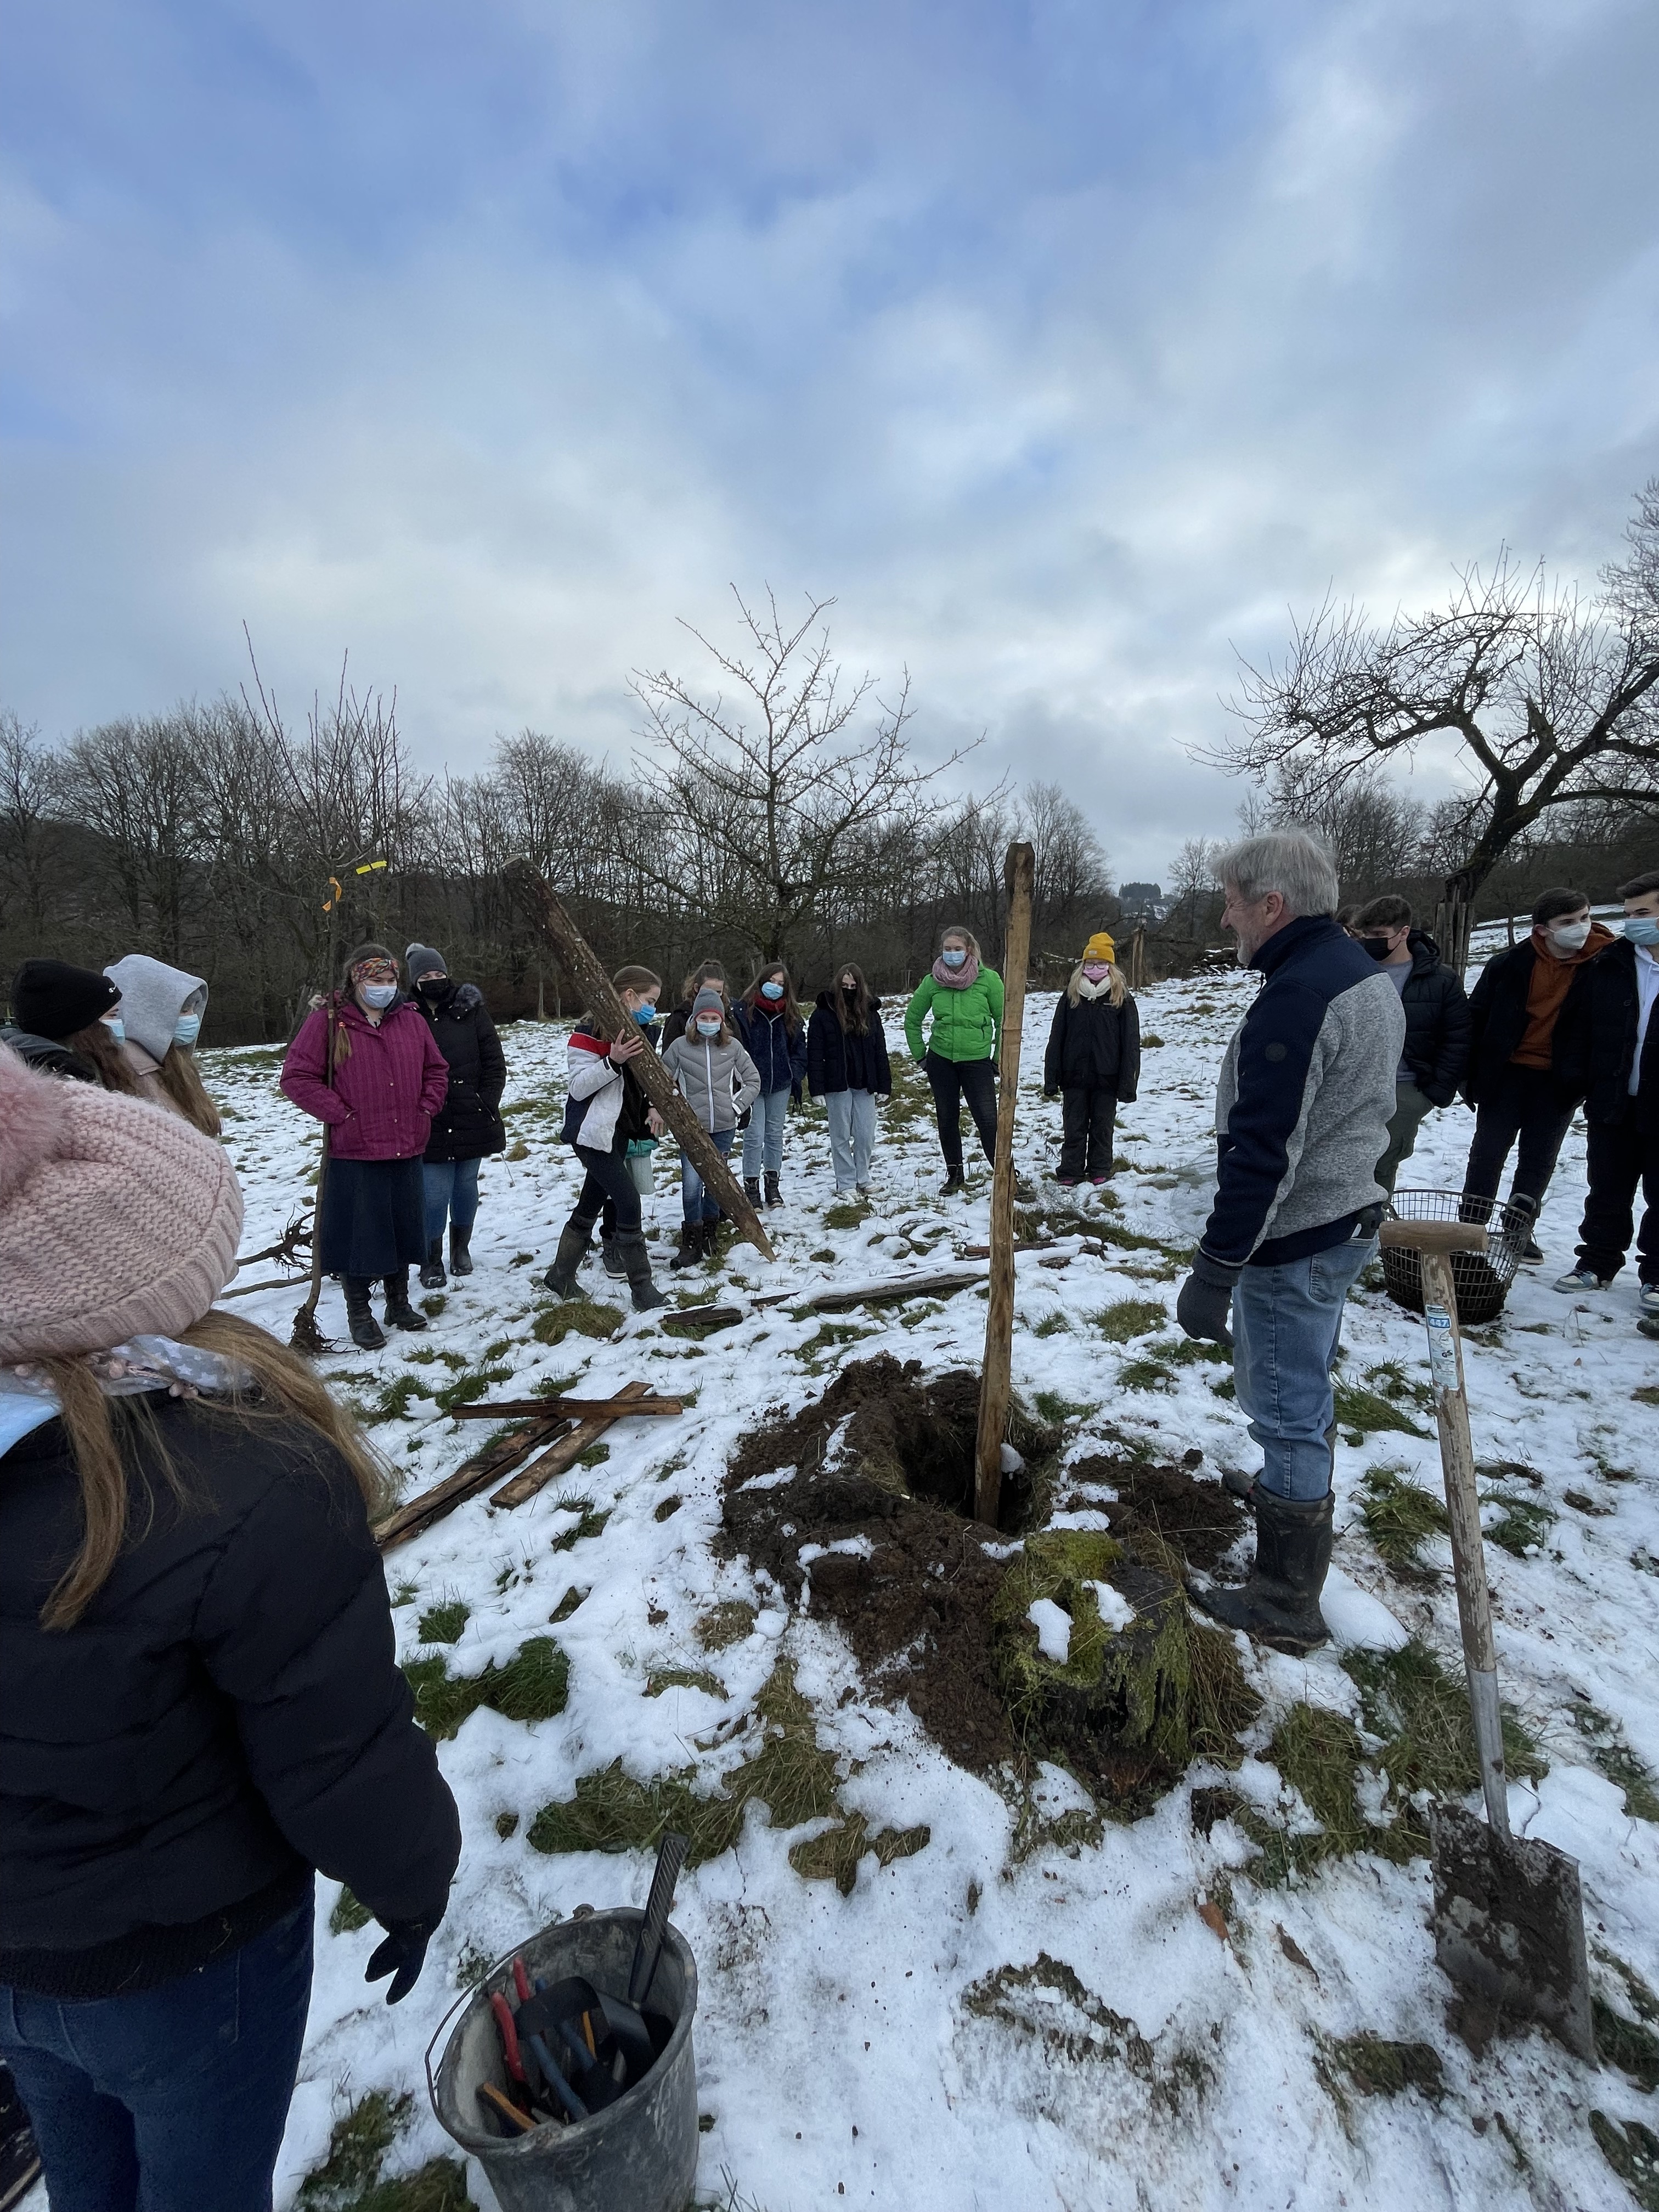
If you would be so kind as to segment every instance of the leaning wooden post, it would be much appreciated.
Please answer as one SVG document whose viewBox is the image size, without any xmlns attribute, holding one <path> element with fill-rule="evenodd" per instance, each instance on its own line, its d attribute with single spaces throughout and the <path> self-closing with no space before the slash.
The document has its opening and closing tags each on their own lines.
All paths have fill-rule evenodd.
<svg viewBox="0 0 1659 2212">
<path fill-rule="evenodd" d="M 647 1097 L 687 1152 L 708 1189 L 751 1244 L 769 1261 L 776 1257 L 763 1225 L 708 1134 L 696 1119 L 656 1053 L 647 1048 L 629 1062 Z M 590 1011 L 616 1037 L 630 1033 L 635 1027 L 604 969 L 557 896 L 527 860 L 514 862 L 507 872 L 521 878 L 528 887 L 544 930 L 556 951 L 561 965 Z"/>
<path fill-rule="evenodd" d="M 1009 847 L 1004 865 L 1009 915 L 1004 969 L 1005 1003 L 1000 1039 L 999 1112 L 991 1211 L 989 1295 L 976 1438 L 975 1513 L 981 1522 L 997 1526 L 1002 1474 L 1002 1454 L 1012 1394 L 1011 1365 L 1015 1275 L 1013 1145 L 1034 879 L 1034 848 L 1027 842 Z"/>
</svg>

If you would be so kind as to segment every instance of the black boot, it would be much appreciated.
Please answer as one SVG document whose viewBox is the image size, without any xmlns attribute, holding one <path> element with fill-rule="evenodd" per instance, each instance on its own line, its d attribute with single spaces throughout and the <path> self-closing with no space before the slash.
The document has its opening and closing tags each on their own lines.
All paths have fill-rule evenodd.
<svg viewBox="0 0 1659 2212">
<path fill-rule="evenodd" d="M 542 1279 L 544 1286 L 560 1299 L 568 1298 L 575 1288 L 577 1273 L 590 1249 L 592 1224 L 571 1219 L 562 1232 L 554 1262 Z"/>
<path fill-rule="evenodd" d="M 385 1319 L 387 1325 L 408 1331 L 424 1331 L 428 1326 L 427 1319 L 412 1307 L 409 1300 L 407 1268 L 404 1268 L 384 1278 L 386 1294 Z"/>
<path fill-rule="evenodd" d="M 1327 1642 L 1329 1633 L 1320 1610 L 1319 1599 L 1329 1564 L 1333 1541 L 1334 1494 L 1316 1501 L 1291 1501 L 1267 1491 L 1257 1481 L 1248 1493 L 1256 1525 L 1256 1554 L 1248 1579 L 1243 1586 L 1194 1591 L 1194 1602 L 1223 1625 L 1240 1629 L 1277 1650 L 1299 1655 Z"/>
<path fill-rule="evenodd" d="M 678 1272 L 702 1264 L 708 1254 L 709 1245 L 708 1225 L 699 1222 L 684 1224 L 680 1245 L 670 1263 L 671 1270 Z"/>
<path fill-rule="evenodd" d="M 419 1280 L 422 1287 L 431 1289 L 442 1288 L 447 1281 L 442 1255 L 443 1248 L 441 1236 L 429 1243 L 426 1257 L 419 1271 Z"/>
<path fill-rule="evenodd" d="M 765 1175 L 765 1204 L 769 1207 L 781 1207 L 783 1204 L 781 1191 L 780 1175 L 769 1170 Z"/>
<path fill-rule="evenodd" d="M 452 1225 L 449 1235 L 450 1255 L 450 1272 L 457 1277 L 469 1275 L 475 1271 L 470 1251 L 470 1229 L 461 1230 Z"/>
<path fill-rule="evenodd" d="M 947 1175 L 941 1194 L 946 1195 L 965 1190 L 965 1179 L 963 1164 L 960 1161 L 947 1164 Z"/>
<path fill-rule="evenodd" d="M 745 1194 L 753 1206 L 758 1209 L 763 1203 L 762 1183 L 758 1177 L 750 1177 L 745 1176 L 742 1181 Z"/>
<path fill-rule="evenodd" d="M 666 1295 L 654 1285 L 647 1248 L 642 1231 L 619 1232 L 615 1242 L 630 1285 L 632 1303 L 635 1311 L 650 1310 L 667 1304 Z"/>
<path fill-rule="evenodd" d="M 348 1276 L 342 1279 L 349 1332 L 353 1342 L 360 1348 L 370 1350 L 383 1348 L 387 1340 L 372 1313 L 369 1302 L 373 1279 Z"/>
<path fill-rule="evenodd" d="M 601 1255 L 604 1270 L 610 1276 L 616 1279 L 626 1278 L 628 1271 L 623 1256 L 620 1249 L 620 1241 L 617 1236 L 601 1237 Z"/>
</svg>

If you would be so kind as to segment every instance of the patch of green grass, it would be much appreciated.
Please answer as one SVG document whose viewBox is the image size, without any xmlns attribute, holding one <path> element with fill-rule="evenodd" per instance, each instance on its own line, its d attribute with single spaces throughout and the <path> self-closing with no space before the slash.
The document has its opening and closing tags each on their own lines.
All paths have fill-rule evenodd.
<svg viewBox="0 0 1659 2212">
<path fill-rule="evenodd" d="M 808 1257 L 812 1262 L 819 1264 L 831 1264 L 839 1257 L 833 1249 L 824 1248 L 811 1253 Z"/>
<path fill-rule="evenodd" d="M 1035 1337 L 1046 1340 L 1067 1332 L 1071 1327 L 1070 1317 L 1062 1310 L 1056 1310 L 1032 1327 L 1031 1333 Z"/>
<path fill-rule="evenodd" d="M 1329 2057 L 1362 2094 L 1394 2097 L 1413 2088 L 1431 2103 L 1438 2104 L 1443 2094 L 1442 2063 L 1434 2047 L 1424 2042 L 1386 2040 L 1368 2031 L 1328 2045 Z"/>
<path fill-rule="evenodd" d="M 399 1581 L 390 1601 L 395 1609 L 413 1601 L 418 1593 L 418 1584 L 407 1580 Z"/>
<path fill-rule="evenodd" d="M 1524 1559 L 1531 1550 L 1542 1548 L 1557 1516 L 1553 1510 L 1539 1498 L 1521 1496 L 1501 1488 L 1487 1492 L 1482 1503 L 1498 1504 L 1504 1509 L 1498 1521 L 1484 1529 L 1486 1539 L 1518 1559 Z"/>
<path fill-rule="evenodd" d="M 455 1598 L 441 1601 L 422 1613 L 418 1623 L 418 1632 L 424 1644 L 453 1644 L 458 1641 L 471 1615 L 471 1607 L 465 1601 Z"/>
<path fill-rule="evenodd" d="M 1382 1431 L 1396 1431 L 1420 1437 L 1425 1433 L 1392 1401 L 1374 1389 L 1340 1381 L 1334 1385 L 1334 1394 L 1336 1424 L 1349 1442 L 1357 1444 L 1368 1434 Z"/>
<path fill-rule="evenodd" d="M 532 1264 L 535 1257 L 535 1254 L 529 1252 L 522 1252 L 514 1255 L 507 1263 L 510 1268 L 515 1268 Z"/>
<path fill-rule="evenodd" d="M 1359 1690 L 1363 1720 L 1372 1735 L 1384 1739 L 1375 1762 L 1389 1774 L 1393 1796 L 1401 1803 L 1421 1790 L 1436 1799 L 1457 1799 L 1480 1785 L 1480 1772 L 1465 1684 L 1448 1673 L 1429 1647 L 1414 1638 L 1395 1652 L 1350 1650 L 1340 1662 Z M 1506 1707 L 1502 1715 L 1506 1767 L 1512 1777 L 1537 1780 L 1547 1771 L 1547 1763 L 1518 1717 Z"/>
<path fill-rule="evenodd" d="M 1132 1298 L 1118 1299 L 1090 1317 L 1093 1326 L 1111 1342 L 1121 1343 L 1146 1335 L 1167 1325 L 1168 1312 L 1162 1302 Z"/>
<path fill-rule="evenodd" d="M 1184 1340 L 1158 1344 L 1120 1368 L 1118 1383 L 1126 1389 L 1166 1390 L 1173 1389 L 1176 1369 L 1206 1364 L 1231 1363 L 1232 1354 L 1224 1347 L 1203 1340 Z"/>
<path fill-rule="evenodd" d="M 489 1707 L 510 1719 L 530 1723 L 552 1717 L 563 1710 L 567 1700 L 569 1668 L 567 1656 L 550 1638 L 530 1638 L 505 1668 L 498 1668 L 493 1660 L 478 1676 L 452 1677 L 442 1656 L 423 1657 L 404 1663 L 404 1671 L 414 1694 L 416 1720 L 439 1741 L 453 1737 L 467 1717 L 481 1707 Z"/>
<path fill-rule="evenodd" d="M 367 1425 L 405 1418 L 415 1398 L 429 1398 L 432 1395 L 430 1388 L 416 1375 L 403 1374 L 384 1387 L 376 1400 L 357 1405 L 358 1418 Z"/>
<path fill-rule="evenodd" d="M 1419 1547 L 1431 1537 L 1447 1534 L 1449 1525 L 1445 1507 L 1429 1490 L 1408 1479 L 1401 1468 L 1377 1464 L 1367 1469 L 1361 1481 L 1360 1516 L 1373 1545 L 1389 1570 L 1402 1581 L 1424 1584 L 1435 1579 L 1433 1571 L 1422 1563 Z"/>
<path fill-rule="evenodd" d="M 331 1911 L 328 1923 L 331 1933 L 336 1936 L 359 1930 L 369 1924 L 374 1917 L 369 1909 L 360 1901 L 348 1887 L 343 1886 Z"/>
<path fill-rule="evenodd" d="M 793 1349 L 793 1355 L 810 1364 L 842 1346 L 856 1342 L 880 1332 L 859 1323 L 823 1321 L 813 1337 Z"/>
<path fill-rule="evenodd" d="M 1160 1253 L 1173 1263 L 1182 1263 L 1185 1255 L 1156 1237 L 1128 1230 L 1113 1218 L 1097 1218 L 1091 1223 L 1090 1233 L 1103 1243 L 1117 1249 Z"/>
<path fill-rule="evenodd" d="M 444 1294 L 435 1292 L 421 1298 L 421 1310 L 428 1320 L 439 1318 L 446 1310 L 448 1299 Z"/>
<path fill-rule="evenodd" d="M 663 1522 L 681 1509 L 684 1500 L 677 1494 L 672 1494 L 661 1499 L 653 1510 L 652 1518 L 658 1522 Z"/>
<path fill-rule="evenodd" d="M 556 1552 L 568 1551 L 579 1541 L 594 1538 L 602 1534 L 611 1516 L 609 1510 L 599 1511 L 588 1496 L 562 1493 L 552 1501 L 555 1510 L 575 1513 L 580 1516 L 575 1526 L 563 1532 L 553 1540 L 551 1547 Z"/>
<path fill-rule="evenodd" d="M 495 1384 L 510 1380 L 513 1371 L 510 1366 L 496 1365 L 480 1372 L 464 1375 L 435 1393 L 434 1403 L 445 1412 L 450 1412 L 459 1406 L 474 1402 L 483 1398 Z"/>
<path fill-rule="evenodd" d="M 1034 1394 L 1033 1403 L 1038 1413 L 1052 1426 L 1060 1428 L 1071 1419 L 1085 1419 L 1099 1409 L 1096 1405 L 1084 1401 L 1073 1401 L 1054 1391 L 1040 1391 Z"/>
<path fill-rule="evenodd" d="M 587 1370 L 585 1364 L 581 1368 L 540 1378 L 532 1386 L 532 1395 L 550 1398 L 568 1395 L 575 1391 Z"/>
<path fill-rule="evenodd" d="M 1626 2186 L 1642 2212 L 1659 2212 L 1659 2136 L 1635 2118 L 1622 2125 L 1597 2109 L 1589 2112 L 1590 2130 L 1605 2160 Z"/>
<path fill-rule="evenodd" d="M 618 1307 L 593 1300 L 583 1292 L 562 1302 L 540 1308 L 532 1322 L 532 1334 L 538 1343 L 550 1346 L 560 1346 L 571 1333 L 598 1340 L 610 1339 L 621 1326 L 624 1316 Z"/>
<path fill-rule="evenodd" d="M 586 1468 L 591 1468 L 607 1462 L 611 1455 L 611 1445 L 602 1439 L 587 1447 L 577 1456 L 576 1464 Z"/>
<path fill-rule="evenodd" d="M 382 2167 L 395 2140 L 408 2124 L 414 2102 L 409 2092 L 394 2098 L 384 2091 L 374 2091 L 357 2100 L 332 2129 L 326 2160 L 301 2181 L 297 2202 L 305 2212 L 471 2212 L 464 2166 L 459 2160 L 434 2158 L 414 2173 L 382 2180 Z"/>
<path fill-rule="evenodd" d="M 668 1668 L 649 1673 L 643 1695 L 654 1698 L 671 1688 L 687 1688 L 697 1690 L 722 1701 L 727 1698 L 728 1692 L 718 1678 L 707 1669 Z"/>
<path fill-rule="evenodd" d="M 755 1607 L 740 1600 L 722 1601 L 699 1617 L 694 1627 L 697 1640 L 705 1651 L 716 1652 L 746 1639 L 753 1631 L 757 1615 Z"/>
<path fill-rule="evenodd" d="M 731 1849 L 742 1832 L 747 1806 L 755 1799 L 767 1805 L 772 1826 L 784 1829 L 824 1818 L 836 1810 L 836 1759 L 817 1745 L 811 1710 L 796 1688 L 790 1662 L 780 1660 L 756 1703 L 763 1733 L 758 1749 L 722 1778 L 715 1793 L 700 1796 L 693 1787 L 696 1771 L 690 1766 L 642 1784 L 624 1772 L 620 1758 L 603 1771 L 579 1778 L 572 1798 L 547 1804 L 538 1813 L 527 1833 L 532 1847 L 543 1852 L 653 1850 L 671 1827 L 689 1837 L 686 1866 L 694 1867 Z"/>
<path fill-rule="evenodd" d="M 1659 1792 L 1651 1776 L 1623 1739 L 1613 1721 L 1593 1705 L 1575 1701 L 1571 1711 L 1576 1726 L 1584 1738 L 1595 1764 L 1606 1777 L 1625 1793 L 1626 1815 L 1659 1824 Z"/>
<path fill-rule="evenodd" d="M 904 1830 L 884 1829 L 872 1832 L 863 1814 L 854 1812 L 834 1826 L 792 1846 L 787 1856 L 792 1868 L 805 1880 L 832 1879 L 843 1897 L 850 1894 L 855 1886 L 859 1860 L 867 1852 L 884 1868 L 926 1848 L 931 1840 L 931 1828 L 925 1824 Z"/>
<path fill-rule="evenodd" d="M 863 1197 L 842 1200 L 826 1208 L 822 1218 L 823 1225 L 836 1231 L 849 1230 L 858 1226 L 868 1218 L 872 1210 L 870 1201 Z"/>
<path fill-rule="evenodd" d="M 738 1326 L 743 1316 L 737 1310 L 709 1301 L 700 1301 L 688 1309 L 665 1316 L 661 1324 L 665 1334 L 673 1337 L 699 1341 L 726 1328 Z"/>
<path fill-rule="evenodd" d="M 550 1617 L 550 1624 L 556 1625 L 569 1618 L 585 1601 L 588 1592 L 573 1584 L 565 1593 Z"/>
<path fill-rule="evenodd" d="M 1599 1996 L 1592 1999 L 1593 2022 L 1598 2054 L 1604 2063 L 1614 2064 L 1632 2079 L 1642 2090 L 1651 2094 L 1659 2086 L 1659 2039 L 1650 2028 L 1616 2012 Z"/>
<path fill-rule="evenodd" d="M 1649 1406 L 1659 1406 L 1659 1383 L 1637 1387 L 1631 1394 L 1634 1401 Z"/>
<path fill-rule="evenodd" d="M 520 1823 L 520 1814 L 515 1811 L 504 1811 L 496 1816 L 494 1825 L 498 1838 L 504 1840 L 509 1839 L 516 1832 Z"/>
</svg>

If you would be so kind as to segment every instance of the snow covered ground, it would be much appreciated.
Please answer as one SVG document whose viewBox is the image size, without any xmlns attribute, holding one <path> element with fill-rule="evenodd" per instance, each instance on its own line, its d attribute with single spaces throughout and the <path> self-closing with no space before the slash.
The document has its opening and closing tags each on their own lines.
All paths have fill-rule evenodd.
<svg viewBox="0 0 1659 2212">
<path fill-rule="evenodd" d="M 839 1765 L 841 1802 L 878 1828 L 928 1826 L 926 1847 L 884 1868 L 865 1856 L 850 1895 L 793 1871 L 787 1854 L 811 1830 L 773 1828 L 754 1804 L 738 1844 L 684 1878 L 675 1916 L 699 1960 L 700 2199 L 786 2212 L 848 2201 L 920 2212 L 1163 2206 L 1590 2207 L 1630 2201 L 1589 2128 L 1590 2112 L 1655 2124 L 1654 2098 L 1620 2069 L 1589 2070 L 1539 2034 L 1495 2042 L 1479 2059 L 1449 2032 L 1428 1928 L 1428 1868 L 1360 1852 L 1278 1888 L 1252 1883 L 1238 1824 L 1194 1827 L 1189 1785 L 1224 1782 L 1270 1805 L 1280 1780 L 1259 1757 L 1232 1777 L 1200 1766 L 1143 1820 L 1017 1856 L 1008 1798 L 950 1763 L 909 1716 L 871 1697 L 837 1630 L 796 1615 L 714 1550 L 726 1458 L 768 1408 L 817 1397 L 840 1362 L 886 1349 L 936 1369 L 979 1363 L 985 1307 L 971 1289 L 927 1305 L 864 1310 L 854 1340 L 826 1345 L 821 1322 L 776 1305 L 697 1345 L 630 1314 L 612 1339 L 536 1342 L 537 1285 L 574 1191 L 571 1155 L 556 1142 L 564 1030 L 525 1024 L 505 1031 L 514 1158 L 486 1164 L 473 1278 L 451 1288 L 428 1334 L 325 1363 L 359 1405 L 391 1407 L 373 1433 L 413 1493 L 454 1468 L 489 1430 L 451 1422 L 422 1392 L 485 1369 L 504 1397 L 560 1375 L 600 1395 L 633 1379 L 696 1397 L 684 1418 L 613 1428 L 607 1455 L 512 1514 L 471 1503 L 387 1559 L 404 1660 L 439 1652 L 468 1676 L 551 1633 L 571 1662 L 567 1709 L 532 1725 L 480 1708 L 440 1750 L 467 1833 L 452 1905 L 416 1995 L 391 2013 L 361 1979 L 375 1929 L 330 1932 L 336 1889 L 320 1884 L 316 1994 L 277 2190 L 286 2206 L 349 2100 L 375 2088 L 416 2091 L 416 2113 L 391 2162 L 400 2172 L 449 2148 L 425 2107 L 421 2054 L 473 1966 L 578 1905 L 642 1902 L 651 1869 L 644 1853 L 542 1855 L 526 1840 L 537 1811 L 615 1759 L 640 1781 L 690 1766 L 710 1790 L 741 1748 L 728 1741 L 783 1652 Z M 1584 1156 L 1582 1125 L 1570 1137 L 1540 1231 L 1546 1263 L 1521 1275 L 1501 1322 L 1467 1345 L 1478 1457 L 1537 1471 L 1498 1483 L 1490 1521 L 1522 1508 L 1522 1553 L 1490 1548 L 1502 1685 L 1549 1763 L 1541 1782 L 1513 1787 L 1514 1823 L 1579 1857 L 1596 1990 L 1627 2021 L 1659 1984 L 1659 1825 L 1632 1815 L 1620 1782 L 1658 1771 L 1659 1346 L 1637 1336 L 1632 1271 L 1593 1301 L 1553 1292 L 1574 1246 Z M 1198 1446 L 1207 1472 L 1252 1462 L 1241 1415 L 1206 1362 L 1146 1373 L 1146 1353 L 1173 1346 L 1177 1264 L 1207 1211 L 1215 1067 L 1255 981 L 1233 972 L 1145 993 L 1142 1096 L 1118 1125 L 1126 1170 L 1075 1209 L 1159 1241 L 1048 1270 L 1020 1261 L 1015 1386 L 1097 1408 L 1068 1437 L 1068 1459 L 1140 1437 L 1164 1460 Z M 896 1273 L 987 1240 L 988 1176 L 945 1207 L 931 1123 L 920 1114 L 884 1128 L 869 1218 L 835 1228 L 824 1121 L 792 1115 L 775 1267 L 739 1245 L 717 1281 L 722 1298 Z M 1250 1656 L 1267 1705 L 1248 1742 L 1257 1753 L 1297 1701 L 1358 1713 L 1342 1650 L 1424 1638 L 1455 1671 L 1459 1647 L 1449 1577 L 1401 1581 L 1379 1558 L 1358 1510 L 1367 1468 L 1438 1490 L 1432 1437 L 1393 1431 L 1338 1447 L 1338 1544 L 1327 1607 L 1339 1640 L 1310 1662 Z M 278 1095 L 272 1054 L 205 1054 L 248 1200 L 245 1250 L 270 1243 L 307 1198 L 316 1134 Z M 1355 1297 L 1346 1329 L 1343 1379 L 1392 1395 L 1420 1429 L 1423 1328 L 1373 1289 Z M 1050 996 L 1029 1003 L 1017 1159 L 1051 1206 L 1059 1110 L 1039 1097 Z M 1337 2048 L 1361 2033 L 1433 2046 L 1441 2091 L 1361 2094 Z M 1460 1106 L 1432 1119 L 1401 1184 L 1457 1187 L 1473 1120 Z M 1164 1305 L 1167 1322 L 1129 1343 L 1109 1342 L 1090 1316 L 1131 1295 Z M 752 1631 L 711 1655 L 693 1624 L 730 1599 L 757 1607 Z M 678 1186 L 663 1170 L 647 1216 L 665 1264 L 678 1219 Z M 298 1295 L 284 1288 L 233 1305 L 285 1337 Z M 469 1609 L 457 1643 L 422 1645 L 422 1616 L 454 1600 Z M 1079 1784 L 1050 1768 L 1038 1792 L 1050 1814 L 1083 1802 Z M 343 1341 L 338 1291 L 328 1288 L 319 1318 Z M 614 1299 L 594 1255 L 584 1286 Z"/>
</svg>

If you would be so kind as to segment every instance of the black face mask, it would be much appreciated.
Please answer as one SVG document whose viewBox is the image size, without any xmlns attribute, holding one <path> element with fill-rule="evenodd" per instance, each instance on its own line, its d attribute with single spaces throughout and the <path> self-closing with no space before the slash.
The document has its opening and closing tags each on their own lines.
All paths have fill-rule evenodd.
<svg viewBox="0 0 1659 2212">
<path fill-rule="evenodd" d="M 448 988 L 448 977 L 438 975 L 427 975 L 420 979 L 416 987 L 421 994 L 428 998 L 436 998 Z"/>
<path fill-rule="evenodd" d="M 1381 962 L 1389 958 L 1394 949 L 1385 938 L 1365 936 L 1358 940 L 1375 960 Z"/>
</svg>

